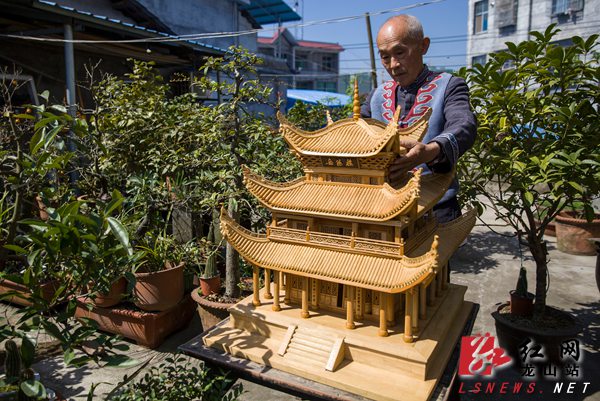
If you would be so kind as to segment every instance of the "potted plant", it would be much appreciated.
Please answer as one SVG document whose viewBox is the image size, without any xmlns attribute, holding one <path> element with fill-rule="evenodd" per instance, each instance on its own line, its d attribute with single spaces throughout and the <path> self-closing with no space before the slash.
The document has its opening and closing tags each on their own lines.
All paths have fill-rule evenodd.
<svg viewBox="0 0 600 401">
<path fill-rule="evenodd" d="M 203 295 L 206 296 L 219 293 L 221 288 L 221 279 L 219 270 L 217 268 L 217 253 L 219 249 L 219 246 L 214 244 L 215 238 L 215 220 L 213 220 L 210 225 L 207 240 L 207 249 L 208 253 L 202 274 L 199 278 L 200 282 L 200 287 Z"/>
<path fill-rule="evenodd" d="M 142 243 L 136 246 L 137 251 L 134 257 L 134 272 L 135 282 L 132 293 L 134 304 L 139 308 L 145 311 L 165 311 L 174 307 L 182 300 L 184 293 L 184 265 L 176 243 L 173 238 L 160 234 L 147 233 Z"/>
<path fill-rule="evenodd" d="M 119 219 L 110 215 L 120 210 L 122 204 L 125 200 L 119 191 L 114 190 L 109 202 L 99 201 L 88 203 L 94 209 L 87 214 L 91 219 L 90 230 L 93 234 L 90 239 L 94 246 L 90 246 L 90 250 L 84 254 L 83 263 L 94 272 L 87 285 L 87 293 L 83 295 L 84 302 L 88 301 L 98 307 L 107 308 L 117 305 L 124 299 L 127 292 L 127 281 L 125 277 L 128 271 L 129 265 L 133 252 L 129 239 L 129 235 L 126 229 Z"/>
<path fill-rule="evenodd" d="M 548 281 L 548 251 L 543 236 L 544 229 L 569 203 L 594 198 L 600 191 L 600 137 L 597 133 L 597 123 L 600 117 L 600 88 L 597 71 L 599 56 L 594 50 L 597 45 L 598 34 L 585 40 L 579 37 L 571 38 L 573 45 L 565 48 L 552 43 L 557 30 L 553 25 L 544 32 L 531 32 L 533 39 L 516 44 L 507 42 L 507 50 L 490 55 L 488 63 L 462 71 L 471 88 L 471 102 L 478 116 L 478 138 L 472 149 L 461 159 L 461 173 L 464 192 L 480 210 L 484 207 L 492 208 L 497 217 L 511 227 L 527 247 L 535 263 L 535 295 L 534 312 L 530 318 L 514 317 L 506 304 L 493 313 L 501 345 L 514 355 L 518 355 L 515 348 L 519 344 L 503 344 L 502 336 L 510 327 L 516 340 L 532 337 L 545 344 L 551 358 L 558 356 L 557 342 L 565 336 L 573 336 L 580 330 L 573 317 L 546 305 Z M 547 338 L 551 334 L 558 334 L 555 340 Z M 586 210 L 592 209 L 590 204 L 583 204 Z"/>
<path fill-rule="evenodd" d="M 3 144 L 0 154 L 0 183 L 3 194 L 0 215 L 0 265 L 5 274 L 0 281 L 0 294 L 9 292 L 15 295 L 9 299 L 17 304 L 28 305 L 26 288 L 19 279 L 15 280 L 5 276 L 19 277 L 25 270 L 26 258 L 14 251 L 19 233 L 19 222 L 25 219 L 31 221 L 40 219 L 39 210 L 34 213 L 40 199 L 50 205 L 50 199 L 58 201 L 69 198 L 68 178 L 64 171 L 70 171 L 69 165 L 74 153 L 65 150 L 65 131 L 69 126 L 77 133 L 81 132 L 81 124 L 68 115 L 61 105 L 24 106 L 25 113 L 14 113 L 10 96 L 11 90 L 1 81 L 6 111 L 0 120 L 0 138 Z M 47 282 L 41 284 L 40 291 L 50 299 L 53 294 L 57 283 Z M 49 95 L 46 91 L 40 96 L 47 101 Z"/>
<path fill-rule="evenodd" d="M 510 291 L 510 313 L 517 316 L 530 316 L 533 312 L 533 306 L 534 294 L 528 292 L 527 272 L 524 266 L 521 266 L 515 290 Z"/>
<path fill-rule="evenodd" d="M 570 254 L 585 255 L 595 255 L 595 249 L 593 245 L 588 239 L 600 237 L 600 214 L 588 209 L 584 208 L 585 203 L 592 203 L 591 202 L 576 202 L 571 206 L 560 212 L 555 218 L 556 224 L 556 230 L 557 246 L 559 250 Z M 591 214 L 586 216 L 586 212 Z"/>
<path fill-rule="evenodd" d="M 2 211 L 0 215 L 0 261 L 8 263 L 0 272 L 0 284 L 13 283 L 19 288 L 3 293 L 0 289 L 0 300 L 17 299 L 24 300 L 23 307 L 9 309 L 0 316 L 0 342 L 8 347 L 8 352 L 14 352 L 11 340 L 20 339 L 19 353 L 21 360 L 23 384 L 34 387 L 40 382 L 28 370 L 36 354 L 37 344 L 33 339 L 38 339 L 43 331 L 45 337 L 58 341 L 63 352 L 65 365 L 82 365 L 92 360 L 114 366 L 132 361 L 125 355 L 116 355 L 112 350 L 115 344 L 115 338 L 97 332 L 94 325 L 87 321 L 76 322 L 74 315 L 77 303 L 76 296 L 99 271 L 83 262 L 95 248 L 95 232 L 103 221 L 90 213 L 85 202 L 74 199 L 69 173 L 74 170 L 74 154 L 67 145 L 67 132 L 73 133 L 68 137 L 72 140 L 86 131 L 84 122 L 69 115 L 63 105 L 47 105 L 49 95 L 47 91 L 39 95 L 45 102 L 38 106 L 13 107 L 11 96 L 16 90 L 15 85 L 7 87 L 6 80 L 0 80 L 4 112 L 0 118 L 0 185 L 2 192 Z M 37 196 L 44 200 L 48 217 L 45 222 L 34 210 Z M 95 344 L 105 352 L 88 352 L 91 344 Z M 121 343 L 120 350 L 126 350 L 127 346 Z M 60 309 L 55 307 L 60 304 L 65 306 Z M 18 109 L 24 110 L 20 115 Z M 115 234 L 111 231 L 105 235 Z"/>
</svg>

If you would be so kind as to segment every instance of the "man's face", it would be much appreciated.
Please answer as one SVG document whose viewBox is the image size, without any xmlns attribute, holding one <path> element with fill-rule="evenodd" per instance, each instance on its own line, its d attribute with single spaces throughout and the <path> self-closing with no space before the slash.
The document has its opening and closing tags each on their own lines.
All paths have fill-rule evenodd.
<svg viewBox="0 0 600 401">
<path fill-rule="evenodd" d="M 427 51 L 430 43 L 429 38 L 426 37 L 421 40 L 408 39 L 405 24 L 401 21 L 390 21 L 381 28 L 377 37 L 377 44 L 379 51 L 381 61 L 384 67 L 389 74 L 400 86 L 405 87 L 414 82 L 423 69 L 423 56 Z"/>
</svg>

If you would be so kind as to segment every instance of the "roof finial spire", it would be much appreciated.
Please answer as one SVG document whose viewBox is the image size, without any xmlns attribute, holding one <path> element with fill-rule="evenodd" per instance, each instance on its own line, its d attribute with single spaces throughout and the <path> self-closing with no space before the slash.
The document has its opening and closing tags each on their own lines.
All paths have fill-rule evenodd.
<svg viewBox="0 0 600 401">
<path fill-rule="evenodd" d="M 330 114 L 329 110 L 326 110 L 327 125 L 329 125 L 333 124 L 333 121 Z"/>
<path fill-rule="evenodd" d="M 354 103 L 353 112 L 353 117 L 356 122 L 360 117 L 360 103 L 358 87 L 358 79 L 359 78 L 355 77 L 354 84 L 354 92 L 353 105 Z"/>
</svg>

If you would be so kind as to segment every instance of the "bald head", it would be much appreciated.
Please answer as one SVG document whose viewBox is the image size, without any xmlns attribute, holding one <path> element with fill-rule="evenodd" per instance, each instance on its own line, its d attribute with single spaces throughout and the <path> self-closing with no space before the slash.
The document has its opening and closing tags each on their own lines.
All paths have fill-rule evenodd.
<svg viewBox="0 0 600 401">
<path fill-rule="evenodd" d="M 430 42 L 429 38 L 424 36 L 422 25 L 416 17 L 408 15 L 399 15 L 390 18 L 383 24 L 378 33 L 377 38 L 377 45 L 382 64 L 391 77 L 399 84 L 404 87 L 413 83 L 424 67 L 423 61 L 423 57 L 427 52 Z"/>
<path fill-rule="evenodd" d="M 406 38 L 412 41 L 422 41 L 424 37 L 423 27 L 419 20 L 414 16 L 406 14 L 394 16 L 387 19 L 379 30 L 378 37 L 383 34 L 393 32 L 398 34 L 402 33 Z"/>
</svg>

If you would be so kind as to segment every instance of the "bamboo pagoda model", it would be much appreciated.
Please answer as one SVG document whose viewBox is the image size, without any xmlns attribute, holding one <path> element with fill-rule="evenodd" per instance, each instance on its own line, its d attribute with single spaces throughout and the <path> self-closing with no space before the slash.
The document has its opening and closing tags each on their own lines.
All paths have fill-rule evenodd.
<svg viewBox="0 0 600 401">
<path fill-rule="evenodd" d="M 407 128 L 398 128 L 399 108 L 388 126 L 374 119 L 359 118 L 358 90 L 355 85 L 353 117 L 333 122 L 328 115 L 328 126 L 314 132 L 306 132 L 294 127 L 279 113 L 280 131 L 303 166 L 305 175 L 291 182 L 279 183 L 266 180 L 243 167 L 246 188 L 272 213 L 272 221 L 264 234 L 253 233 L 237 224 L 222 210 L 221 231 L 227 240 L 253 268 L 253 294 L 231 308 L 229 322 L 212 329 L 204 338 L 204 344 L 244 358 L 373 399 L 427 399 L 441 375 L 473 306 L 463 300 L 466 287 L 449 284 L 448 260 L 471 230 L 476 219 L 472 210 L 450 223 L 438 224 L 432 210 L 452 182 L 455 174 L 423 174 L 421 168 L 409 174 L 397 190 L 388 184 L 388 168 L 393 160 L 407 151 L 399 145 L 399 137 L 421 140 L 427 131 L 431 109 L 418 121 Z M 259 288 L 260 268 L 264 271 L 263 288 Z"/>
</svg>

